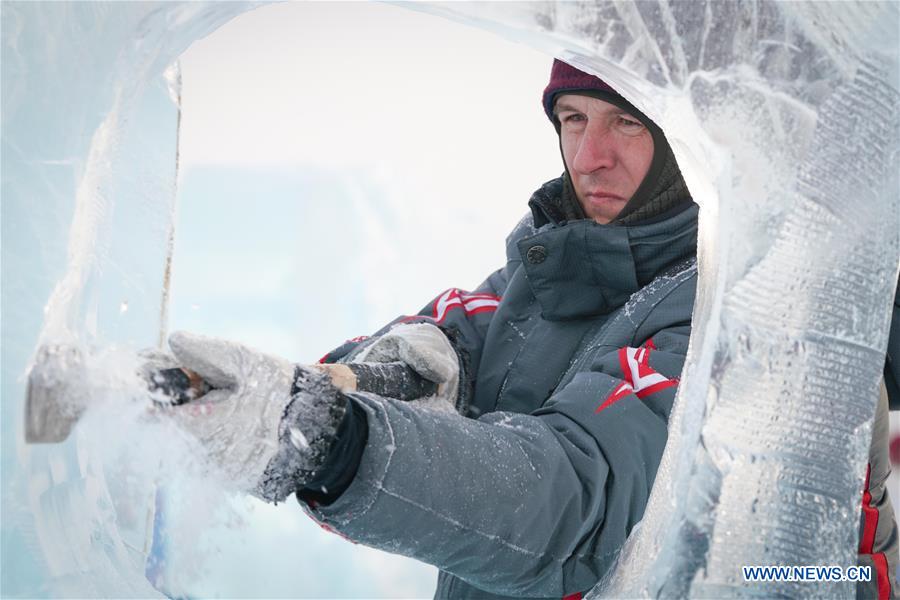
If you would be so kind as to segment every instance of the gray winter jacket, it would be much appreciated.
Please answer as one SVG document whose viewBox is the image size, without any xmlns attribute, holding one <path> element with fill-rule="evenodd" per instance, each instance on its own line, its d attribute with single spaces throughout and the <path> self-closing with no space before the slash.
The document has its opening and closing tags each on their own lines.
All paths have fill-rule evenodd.
<svg viewBox="0 0 900 600">
<path fill-rule="evenodd" d="M 695 289 L 696 206 L 669 213 L 651 223 L 629 226 L 559 221 L 551 206 L 560 186 L 558 180 L 542 186 L 531 200 L 532 212 L 507 238 L 507 264 L 471 293 L 452 288 L 437 297 L 416 316 L 397 321 L 429 320 L 444 328 L 463 360 L 461 391 L 468 419 L 368 394 L 355 394 L 354 400 L 367 416 L 368 438 L 355 477 L 343 493 L 330 505 L 306 507 L 314 518 L 352 540 L 436 565 L 441 571 L 435 598 L 577 597 L 594 586 L 611 565 L 629 532 L 642 516 L 667 437 L 667 422 L 687 348 Z M 860 564 L 874 565 L 872 582 L 857 587 L 860 597 L 884 597 L 892 591 L 897 560 L 897 530 L 883 482 L 887 475 L 886 404 L 879 409 L 870 461 L 872 465 L 862 500 Z M 327 362 L 342 360 L 367 341 L 355 339 L 327 355 Z"/>
<path fill-rule="evenodd" d="M 545 207 L 560 187 L 557 180 L 541 188 L 532 200 L 533 215 L 523 220 L 507 240 L 507 264 L 472 293 L 448 289 L 419 314 L 441 326 L 453 340 L 465 363 L 469 418 L 424 409 L 364 393 L 353 398 L 367 413 L 368 439 L 357 474 L 345 492 L 330 505 L 309 508 L 315 518 L 353 540 L 433 564 L 441 569 L 436 598 L 561 597 L 589 590 L 609 568 L 631 528 L 641 519 L 666 440 L 667 421 L 687 348 L 696 277 L 697 206 L 693 205 L 645 225 L 600 225 L 591 221 L 555 222 Z M 329 361 L 341 359 L 355 344 L 329 354 Z"/>
</svg>

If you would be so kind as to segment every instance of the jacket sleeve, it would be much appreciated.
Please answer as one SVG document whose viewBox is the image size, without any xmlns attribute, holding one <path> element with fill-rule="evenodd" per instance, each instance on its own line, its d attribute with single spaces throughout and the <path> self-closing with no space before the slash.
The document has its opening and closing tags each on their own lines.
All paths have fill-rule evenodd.
<svg viewBox="0 0 900 600">
<path fill-rule="evenodd" d="M 416 316 L 400 316 L 371 336 L 363 336 L 349 340 L 320 359 L 320 363 L 347 362 L 396 324 L 408 322 L 431 322 L 442 328 L 456 351 L 460 364 L 460 378 L 457 407 L 464 414 L 472 391 L 472 368 L 479 363 L 486 332 L 509 280 L 509 276 L 520 260 L 512 250 L 520 238 L 533 232 L 531 215 L 526 215 L 517 225 L 507 239 L 507 265 L 491 274 L 472 294 L 456 288 L 447 290 L 428 303 Z M 349 402 L 354 409 L 347 412 L 339 427 L 335 441 L 326 460 L 314 478 L 297 491 L 298 500 L 314 505 L 328 505 L 343 494 L 357 473 L 368 436 L 368 422 L 357 402 Z"/>
<path fill-rule="evenodd" d="M 355 395 L 368 416 L 369 436 L 357 475 L 345 493 L 329 506 L 308 509 L 314 518 L 355 541 L 430 563 L 488 592 L 517 596 L 562 596 L 590 589 L 610 567 L 628 533 L 642 516 L 666 440 L 667 422 L 687 347 L 689 325 L 679 324 L 660 331 L 636 347 L 598 349 L 587 368 L 558 390 L 542 408 L 531 415 L 495 412 L 473 421 L 451 413 L 423 410 L 368 394 Z"/>
<path fill-rule="evenodd" d="M 428 322 L 435 324 L 445 331 L 457 347 L 471 353 L 480 352 L 480 348 L 492 316 L 500 302 L 508 280 L 508 270 L 504 268 L 494 272 L 474 290 L 470 292 L 459 288 L 450 288 L 439 294 L 414 315 L 401 315 L 370 336 L 362 336 L 350 339 L 325 355 L 319 362 L 324 364 L 347 361 L 373 341 L 396 325 L 403 323 Z"/>
<path fill-rule="evenodd" d="M 447 336 L 459 356 L 462 374 L 460 378 L 460 398 L 464 400 L 470 396 L 470 378 L 465 376 L 479 365 L 486 333 L 508 284 L 510 275 L 521 262 L 516 245 L 518 240 L 534 232 L 532 216 L 528 214 L 522 219 L 508 236 L 506 242 L 507 261 L 504 267 L 492 273 L 472 292 L 456 288 L 450 288 L 440 293 L 414 315 L 401 315 L 370 336 L 362 336 L 348 340 L 321 358 L 320 363 L 347 362 L 382 335 L 399 323 L 431 322 L 441 328 Z"/>
</svg>

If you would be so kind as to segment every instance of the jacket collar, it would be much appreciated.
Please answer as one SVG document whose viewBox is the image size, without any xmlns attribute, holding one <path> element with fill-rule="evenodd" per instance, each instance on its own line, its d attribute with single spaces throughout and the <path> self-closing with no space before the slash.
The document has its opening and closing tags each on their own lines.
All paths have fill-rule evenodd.
<svg viewBox="0 0 900 600">
<path fill-rule="evenodd" d="M 572 213 L 574 209 L 564 206 L 563 177 L 559 177 L 545 183 L 533 193 L 529 201 L 529 206 L 532 212 L 535 229 L 540 228 L 549 223 L 563 224 L 568 220 L 575 220 L 566 213 Z"/>
<path fill-rule="evenodd" d="M 696 254 L 698 206 L 694 203 L 670 211 L 651 222 L 632 225 L 614 224 L 602 225 L 589 220 L 567 221 L 559 217 L 563 214 L 555 193 L 562 185 L 558 179 L 546 184 L 534 194 L 530 202 L 537 230 L 534 235 L 519 240 L 518 248 L 529 284 L 542 309 L 542 316 L 549 320 L 565 320 L 605 315 L 620 307 L 637 291 L 671 266 Z"/>
</svg>

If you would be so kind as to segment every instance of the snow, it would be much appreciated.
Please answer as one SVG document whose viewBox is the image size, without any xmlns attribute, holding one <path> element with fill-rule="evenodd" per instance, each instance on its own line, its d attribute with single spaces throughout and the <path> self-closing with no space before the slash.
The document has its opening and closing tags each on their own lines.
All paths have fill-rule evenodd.
<svg viewBox="0 0 900 600">
<path fill-rule="evenodd" d="M 300 450 L 307 450 L 309 447 L 309 443 L 306 437 L 301 430 L 295 427 L 292 427 L 289 429 L 290 433 L 290 440 L 293 445 Z"/>
</svg>

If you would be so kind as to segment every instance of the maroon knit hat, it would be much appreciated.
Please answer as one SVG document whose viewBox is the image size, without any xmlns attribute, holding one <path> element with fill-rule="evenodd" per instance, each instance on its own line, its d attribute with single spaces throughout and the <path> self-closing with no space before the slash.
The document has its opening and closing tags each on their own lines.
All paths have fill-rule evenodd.
<svg viewBox="0 0 900 600">
<path fill-rule="evenodd" d="M 616 96 L 620 96 L 613 88 L 597 77 L 584 72 L 555 58 L 551 72 L 550 81 L 543 93 L 543 106 L 546 114 L 551 121 L 557 123 L 553 114 L 553 105 L 556 96 L 563 93 L 575 91 L 592 91 L 605 92 Z"/>
</svg>

